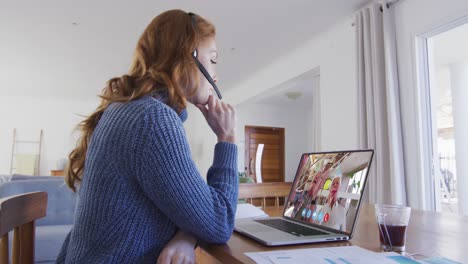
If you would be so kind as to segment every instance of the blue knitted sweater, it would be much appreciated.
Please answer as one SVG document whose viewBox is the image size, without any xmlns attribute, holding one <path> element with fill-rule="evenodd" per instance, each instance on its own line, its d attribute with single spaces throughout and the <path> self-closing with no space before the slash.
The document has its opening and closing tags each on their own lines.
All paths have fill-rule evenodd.
<svg viewBox="0 0 468 264">
<path fill-rule="evenodd" d="M 155 263 L 161 251 L 179 229 L 189 232 L 201 240 L 210 243 L 225 243 L 230 237 L 233 231 L 238 191 L 237 166 L 237 149 L 235 144 L 224 142 L 216 143 L 213 163 L 208 172 L 206 184 L 193 161 L 182 123 L 187 118 L 186 109 L 178 115 L 175 111 L 159 100 L 149 96 L 127 103 L 113 103 L 106 109 L 92 135 L 86 157 L 83 180 L 78 191 L 79 197 L 72 230 L 68 235 L 58 256 L 57 263 Z"/>
</svg>

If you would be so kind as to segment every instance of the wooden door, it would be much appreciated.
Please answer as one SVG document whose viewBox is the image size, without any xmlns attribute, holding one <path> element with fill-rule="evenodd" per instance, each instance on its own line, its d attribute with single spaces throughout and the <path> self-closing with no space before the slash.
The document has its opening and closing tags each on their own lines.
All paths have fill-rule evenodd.
<svg viewBox="0 0 468 264">
<path fill-rule="evenodd" d="M 256 179 L 255 169 L 257 148 L 259 144 L 264 144 L 264 146 L 261 164 L 261 174 L 263 182 L 284 182 L 285 168 L 284 154 L 285 144 L 284 138 L 285 132 L 284 128 L 267 127 L 249 126 L 245 126 L 245 168 L 249 177 Z"/>
</svg>

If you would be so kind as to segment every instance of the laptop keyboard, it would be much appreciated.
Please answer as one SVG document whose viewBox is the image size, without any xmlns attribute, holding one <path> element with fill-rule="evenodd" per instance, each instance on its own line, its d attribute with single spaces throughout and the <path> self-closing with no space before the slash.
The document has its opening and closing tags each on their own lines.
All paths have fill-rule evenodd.
<svg viewBox="0 0 468 264">
<path fill-rule="evenodd" d="M 253 221 L 275 228 L 290 234 L 297 236 L 323 235 L 327 234 L 329 234 L 315 229 L 306 227 L 292 222 L 286 221 L 282 219 L 259 219 Z"/>
</svg>

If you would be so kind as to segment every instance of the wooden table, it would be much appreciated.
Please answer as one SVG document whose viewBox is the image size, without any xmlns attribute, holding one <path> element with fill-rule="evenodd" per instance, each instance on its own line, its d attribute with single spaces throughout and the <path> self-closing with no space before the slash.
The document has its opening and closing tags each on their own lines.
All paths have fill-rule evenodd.
<svg viewBox="0 0 468 264">
<path fill-rule="evenodd" d="M 436 213 L 418 210 L 412 210 L 407 236 L 406 250 L 407 254 L 416 253 L 426 256 L 443 256 L 464 263 L 468 258 L 468 247 L 465 242 L 468 235 L 468 217 L 462 217 L 450 214 Z M 381 251 L 380 246 L 377 223 L 375 219 L 373 205 L 364 205 L 360 211 L 357 225 L 353 240 L 345 242 L 333 242 L 287 246 L 268 247 L 238 233 L 235 231 L 226 245 L 201 244 L 201 249 L 215 259 L 220 263 L 255 263 L 243 253 L 247 252 L 264 251 L 292 249 L 337 246 L 343 246 L 356 245 L 377 252 Z M 267 207 L 264 211 L 271 216 L 281 215 L 282 208 Z"/>
</svg>

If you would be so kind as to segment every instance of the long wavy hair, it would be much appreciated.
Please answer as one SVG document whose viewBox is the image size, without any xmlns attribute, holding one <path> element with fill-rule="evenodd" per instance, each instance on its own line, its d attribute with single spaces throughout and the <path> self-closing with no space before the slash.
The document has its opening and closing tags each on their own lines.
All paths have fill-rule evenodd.
<svg viewBox="0 0 468 264">
<path fill-rule="evenodd" d="M 167 104 L 178 112 L 182 111 L 186 106 L 186 97 L 194 94 L 198 88 L 199 82 L 199 71 L 192 57 L 192 53 L 200 43 L 211 37 L 215 37 L 215 26 L 198 15 L 191 15 L 181 10 L 169 10 L 155 17 L 147 27 L 141 36 L 137 44 L 129 72 L 123 76 L 110 79 L 100 95 L 101 103 L 95 111 L 78 125 L 77 129 L 81 131 L 81 136 L 77 142 L 76 148 L 69 154 L 69 160 L 66 170 L 65 183 L 75 192 L 77 186 L 82 180 L 88 146 L 94 130 L 107 107 L 113 102 L 128 102 L 153 93 L 164 94 Z"/>
</svg>

